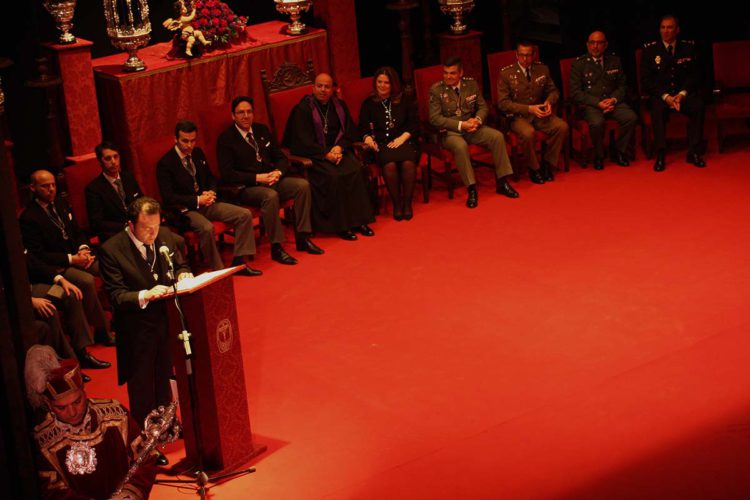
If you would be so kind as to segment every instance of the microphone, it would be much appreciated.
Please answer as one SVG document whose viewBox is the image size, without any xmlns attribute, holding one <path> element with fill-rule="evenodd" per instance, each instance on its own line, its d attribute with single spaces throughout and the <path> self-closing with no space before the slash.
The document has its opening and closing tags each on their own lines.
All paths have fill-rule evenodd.
<svg viewBox="0 0 750 500">
<path fill-rule="evenodd" d="M 171 258 L 171 254 L 169 249 L 166 245 L 162 244 L 159 249 L 159 253 L 163 256 L 169 268 L 168 276 L 173 280 L 174 267 L 173 262 Z"/>
</svg>

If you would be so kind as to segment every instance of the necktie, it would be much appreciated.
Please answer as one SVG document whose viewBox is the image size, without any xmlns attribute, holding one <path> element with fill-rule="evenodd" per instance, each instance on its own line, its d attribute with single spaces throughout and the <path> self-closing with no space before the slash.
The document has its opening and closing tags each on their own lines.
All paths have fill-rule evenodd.
<svg viewBox="0 0 750 500">
<path fill-rule="evenodd" d="M 125 197 L 126 199 L 124 188 L 122 182 L 120 178 L 119 178 L 114 181 L 115 186 L 119 196 L 124 204 L 125 202 Z"/>
<path fill-rule="evenodd" d="M 674 55 L 673 54 L 673 45 L 669 44 L 671 45 L 668 45 L 667 50 L 670 56 Z"/>
<path fill-rule="evenodd" d="M 185 158 L 185 167 L 191 175 L 191 176 L 195 177 L 196 173 L 196 170 L 194 164 L 193 164 L 191 155 L 186 155 Z"/>
<path fill-rule="evenodd" d="M 259 146 L 252 133 L 253 132 L 248 132 L 245 137 L 246 140 L 249 144 L 255 151 L 256 155 L 255 154 L 257 162 L 261 162 L 262 160 L 259 149 Z"/>
<path fill-rule="evenodd" d="M 68 237 L 63 220 L 61 219 L 56 210 L 53 203 L 50 203 L 47 207 L 47 211 L 50 218 L 55 225 L 61 232 L 63 239 L 68 240 Z"/>
<path fill-rule="evenodd" d="M 457 97 L 460 97 L 460 91 L 459 87 L 454 87 L 454 90 Z"/>
<path fill-rule="evenodd" d="M 187 171 L 189 172 L 193 179 L 193 183 L 194 191 L 197 193 L 199 189 L 199 186 L 197 182 L 196 175 L 196 169 L 192 159 L 191 155 L 186 155 L 184 164 Z"/>
<path fill-rule="evenodd" d="M 153 249 L 152 245 L 147 245 L 145 246 L 146 250 L 146 259 L 148 263 L 150 266 L 154 263 L 155 253 Z"/>
<path fill-rule="evenodd" d="M 604 68 L 604 64 L 603 57 L 597 60 L 597 63 L 600 67 L 602 69 Z"/>
<path fill-rule="evenodd" d="M 526 68 L 526 76 L 527 82 L 531 82 L 531 77 L 530 68 Z"/>
</svg>

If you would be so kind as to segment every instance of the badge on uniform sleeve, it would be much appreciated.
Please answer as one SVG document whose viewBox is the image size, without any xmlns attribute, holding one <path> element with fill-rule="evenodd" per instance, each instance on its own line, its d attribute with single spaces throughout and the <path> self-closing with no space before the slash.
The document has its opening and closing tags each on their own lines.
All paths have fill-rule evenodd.
<svg viewBox="0 0 750 500">
<path fill-rule="evenodd" d="M 660 55 L 656 55 L 654 60 L 656 64 L 660 64 L 661 63 L 661 59 Z"/>
</svg>

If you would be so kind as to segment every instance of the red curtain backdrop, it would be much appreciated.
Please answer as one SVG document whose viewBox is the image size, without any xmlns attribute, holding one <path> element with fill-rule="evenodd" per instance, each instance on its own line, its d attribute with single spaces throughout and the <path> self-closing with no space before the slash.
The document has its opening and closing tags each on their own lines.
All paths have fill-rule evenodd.
<svg viewBox="0 0 750 500">
<path fill-rule="evenodd" d="M 139 144 L 172 134 L 176 120 L 184 118 L 197 121 L 199 112 L 206 108 L 227 104 L 237 95 L 249 95 L 255 99 L 256 121 L 267 122 L 267 118 L 260 75 L 262 69 L 268 70 L 269 78 L 282 62 L 292 62 L 301 66 L 311 58 L 316 71 L 329 71 L 327 40 L 327 31 L 314 28 L 304 35 L 293 37 L 281 33 L 284 22 L 275 21 L 247 27 L 248 39 L 242 43 L 210 52 L 202 57 L 191 61 L 165 59 L 172 45 L 167 43 L 150 46 L 138 52 L 147 65 L 146 71 L 135 73 L 124 73 L 121 68 L 127 56 L 120 54 L 94 60 L 95 80 L 106 137 L 117 142 L 122 149 L 125 164 L 133 170 L 144 192 L 150 195 L 157 195 L 154 171 L 155 165 L 140 165 L 135 153 Z"/>
</svg>

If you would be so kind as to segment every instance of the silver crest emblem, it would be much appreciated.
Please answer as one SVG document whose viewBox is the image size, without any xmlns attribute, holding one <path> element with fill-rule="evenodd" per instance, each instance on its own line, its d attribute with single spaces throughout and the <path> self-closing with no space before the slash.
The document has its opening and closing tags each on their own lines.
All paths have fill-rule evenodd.
<svg viewBox="0 0 750 500">
<path fill-rule="evenodd" d="M 93 473 L 96 470 L 97 460 L 95 449 L 84 443 L 76 443 L 67 451 L 65 463 L 68 471 L 74 475 L 80 475 Z"/>
</svg>

